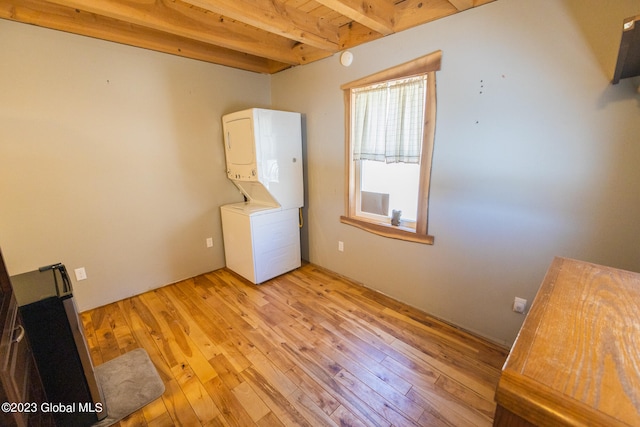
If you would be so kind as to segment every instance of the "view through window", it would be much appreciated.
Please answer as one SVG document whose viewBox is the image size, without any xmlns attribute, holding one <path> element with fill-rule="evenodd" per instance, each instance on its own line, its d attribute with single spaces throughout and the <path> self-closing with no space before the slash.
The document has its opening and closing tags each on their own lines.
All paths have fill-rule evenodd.
<svg viewBox="0 0 640 427">
<path fill-rule="evenodd" d="M 379 221 L 389 221 L 393 210 L 400 211 L 402 223 L 414 228 L 417 216 L 420 169 L 419 164 L 392 163 L 364 160 L 360 163 L 360 190 L 361 194 L 359 206 L 361 215 L 380 216 Z M 377 197 L 388 198 L 384 209 L 376 209 L 376 205 L 372 206 L 371 199 Z M 361 192 L 365 193 L 363 198 Z"/>
</svg>

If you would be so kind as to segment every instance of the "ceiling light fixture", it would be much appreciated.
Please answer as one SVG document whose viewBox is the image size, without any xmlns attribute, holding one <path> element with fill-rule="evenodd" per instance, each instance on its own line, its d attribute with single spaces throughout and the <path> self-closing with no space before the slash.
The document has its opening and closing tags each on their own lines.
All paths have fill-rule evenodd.
<svg viewBox="0 0 640 427">
<path fill-rule="evenodd" d="M 340 62 L 343 66 L 347 67 L 351 65 L 353 61 L 353 55 L 352 53 L 348 51 L 344 51 L 340 56 Z"/>
</svg>

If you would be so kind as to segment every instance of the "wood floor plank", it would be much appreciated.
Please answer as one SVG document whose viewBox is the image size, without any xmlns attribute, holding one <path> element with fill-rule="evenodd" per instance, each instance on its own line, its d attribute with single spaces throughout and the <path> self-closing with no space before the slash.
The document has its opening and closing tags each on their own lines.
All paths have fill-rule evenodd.
<svg viewBox="0 0 640 427">
<path fill-rule="evenodd" d="M 175 304 L 182 310 L 183 314 L 188 313 L 190 323 L 196 331 L 201 331 L 204 336 L 198 341 L 202 342 L 204 347 L 202 351 L 209 359 L 221 353 L 217 343 L 228 338 L 225 332 L 220 328 L 215 319 L 210 315 L 209 311 L 190 289 L 187 280 L 178 284 L 164 288 L 171 296 Z"/>
<path fill-rule="evenodd" d="M 195 373 L 190 366 L 184 365 L 171 370 L 185 396 L 200 422 L 206 423 L 216 418 L 220 413 L 213 401 Z"/>
<path fill-rule="evenodd" d="M 331 417 L 336 423 L 342 427 L 368 427 L 363 421 L 356 417 L 353 413 L 343 406 L 339 406 L 334 412 Z"/>
<path fill-rule="evenodd" d="M 80 314 L 80 319 L 89 351 L 92 362 L 95 366 L 104 363 L 100 349 L 97 337 L 94 329 L 92 320 L 90 312 L 85 312 Z"/>
<path fill-rule="evenodd" d="M 297 388 L 293 382 L 276 366 L 271 363 L 269 359 L 257 350 L 255 350 L 248 354 L 247 353 L 247 358 L 251 361 L 253 369 L 273 388 L 286 397 L 293 393 Z"/>
<path fill-rule="evenodd" d="M 148 307 L 161 315 L 157 317 L 158 324 L 163 330 L 162 334 L 167 345 L 173 354 L 179 354 L 183 357 L 176 357 L 177 365 L 184 370 L 185 365 L 188 365 L 203 383 L 217 376 L 216 371 L 212 368 L 207 359 L 191 339 L 189 335 L 189 331 L 188 322 L 184 321 L 175 306 L 168 300 L 161 297 L 160 291 L 147 293 L 141 296 L 141 299 L 147 303 Z"/>
<path fill-rule="evenodd" d="M 168 412 L 176 425 L 196 425 L 200 424 L 196 414 L 193 410 L 188 400 L 180 386 L 175 379 L 172 379 L 165 383 L 166 390 L 162 397 Z"/>
<path fill-rule="evenodd" d="M 409 412 L 405 412 L 414 419 L 418 419 L 423 411 L 405 397 L 411 386 L 402 391 L 397 390 L 388 382 L 384 380 L 392 377 L 392 379 L 400 378 L 391 371 L 380 365 L 378 362 L 368 359 L 363 354 L 359 358 L 357 353 L 338 351 L 333 351 L 331 347 L 321 341 L 317 346 L 318 351 L 328 354 L 331 354 L 333 359 L 346 371 L 365 383 L 383 397 L 390 403 L 397 405 L 399 404 Z M 344 349 L 344 344 L 340 349 Z"/>
<path fill-rule="evenodd" d="M 135 412 L 122 420 L 119 423 L 121 427 L 138 427 L 147 425 L 143 415 L 139 412 Z"/>
<path fill-rule="evenodd" d="M 266 416 L 270 411 L 269 407 L 265 404 L 253 388 L 245 381 L 237 385 L 232 391 L 237 398 L 248 413 L 251 418 L 256 422 Z"/>
<path fill-rule="evenodd" d="M 495 406 L 493 395 L 507 350 L 313 264 L 305 264 L 301 268 L 256 286 L 227 269 L 217 270 L 83 313 L 81 319 L 94 365 L 98 365 L 138 347 L 146 349 L 165 384 L 166 391 L 162 397 L 121 421 L 115 426 L 235 426 L 239 427 L 320 426 L 491 426 Z"/>
<path fill-rule="evenodd" d="M 443 361 L 421 352 L 417 349 L 399 340 L 393 344 L 399 349 L 415 357 L 425 365 L 432 367 L 441 373 L 450 377 L 462 384 L 471 389 L 485 398 L 492 399 L 494 395 L 495 389 L 491 384 L 479 381 L 469 375 L 468 371 L 460 371 Z"/>
<path fill-rule="evenodd" d="M 113 330 L 114 323 L 112 321 L 110 314 L 113 310 L 112 306 L 108 305 L 97 310 L 94 317 L 92 315 L 92 323 L 94 328 L 94 332 L 102 359 L 107 361 L 117 357 L 121 354 L 121 350 Z"/>
<path fill-rule="evenodd" d="M 315 405 L 328 415 L 332 415 L 337 410 L 340 405 L 334 397 L 316 382 L 314 378 L 313 378 L 296 366 L 287 371 L 287 375 L 298 388 L 305 393 L 307 397 L 311 399 Z"/>
<path fill-rule="evenodd" d="M 138 313 L 138 305 L 132 297 L 117 303 L 119 307 L 124 313 L 131 328 L 132 333 L 140 347 L 145 349 L 165 384 L 173 378 L 170 367 L 169 366 L 159 350 L 156 340 Z"/>
<path fill-rule="evenodd" d="M 144 417 L 147 424 L 150 424 L 151 422 L 164 417 L 169 416 L 163 401 L 162 398 L 158 398 L 146 406 L 140 411 Z"/>
<path fill-rule="evenodd" d="M 251 426 L 255 424 L 248 412 L 232 391 L 225 385 L 220 376 L 211 380 L 204 384 L 205 387 L 212 399 L 221 412 L 224 418 L 224 422 L 231 426 L 240 427 Z"/>
<path fill-rule="evenodd" d="M 468 371 L 469 375 L 481 381 L 495 381 L 499 375 L 500 369 L 486 364 L 478 360 L 479 350 L 475 341 L 464 337 L 449 337 L 445 332 L 437 331 L 432 334 L 428 325 L 414 320 L 408 316 L 403 315 L 394 311 L 385 309 L 382 313 L 386 320 L 396 325 L 397 328 L 403 331 L 402 341 L 424 353 L 438 359 L 447 360 L 449 365 L 460 371 Z"/>
<path fill-rule="evenodd" d="M 179 312 L 186 323 L 185 328 L 185 332 L 190 338 L 206 359 L 209 359 L 220 353 L 220 351 L 210 338 L 206 334 L 201 327 L 201 323 L 197 322 L 194 318 L 194 314 L 188 311 L 183 305 L 180 300 L 180 294 L 177 292 L 175 287 L 166 287 L 159 290 L 159 295 L 161 295 L 165 301 L 173 301 L 175 309 Z"/>
<path fill-rule="evenodd" d="M 294 392 L 284 395 L 288 391 L 276 388 L 263 374 L 253 367 L 251 367 L 243 371 L 242 375 L 279 420 L 286 426 L 293 426 L 314 427 L 310 420 L 306 419 L 288 398 Z"/>
<path fill-rule="evenodd" d="M 359 336 L 352 333 L 353 323 L 342 322 L 337 325 L 324 321 L 316 329 L 317 333 L 324 342 L 335 347 L 339 348 L 341 352 L 355 360 L 363 360 L 366 364 L 376 365 L 388 356 L 388 349 L 382 350 L 366 341 L 362 340 Z M 410 383 L 406 383 L 399 385 L 406 388 Z"/>
<path fill-rule="evenodd" d="M 445 376 L 442 376 L 437 380 L 435 385 L 451 396 L 454 396 L 456 400 L 463 403 L 467 406 L 474 409 L 490 419 L 493 417 L 496 407 L 495 402 L 482 397 L 473 392 L 468 388 Z"/>
<path fill-rule="evenodd" d="M 318 406 L 317 406 L 312 398 L 300 389 L 296 389 L 289 398 L 289 399 L 306 420 L 314 427 L 338 427 L 334 420 L 328 415 Z"/>
<path fill-rule="evenodd" d="M 387 400 L 375 391 L 369 383 L 365 383 L 350 373 L 349 371 L 343 370 L 336 375 L 336 379 L 351 391 L 355 393 L 369 407 L 383 418 L 389 421 L 392 425 L 413 426 L 418 425 L 407 416 L 397 407 L 391 401 Z M 408 403 L 407 408 L 415 407 Z M 422 410 L 419 411 L 421 416 Z"/>
<path fill-rule="evenodd" d="M 376 413 L 360 399 L 358 395 L 342 384 L 335 379 L 335 375 L 341 371 L 342 367 L 314 349 L 303 347 L 296 349 L 287 347 L 300 363 L 300 366 L 324 388 L 330 393 L 344 406 L 354 413 L 356 417 L 361 419 L 367 424 L 373 426 L 384 426 L 388 427 L 392 424 Z"/>
<path fill-rule="evenodd" d="M 272 413 L 274 412 L 269 412 L 269 413 L 259 420 L 256 424 L 257 426 L 262 427 L 284 427 L 284 424 Z"/>
<path fill-rule="evenodd" d="M 167 411 L 165 414 L 159 417 L 155 418 L 147 423 L 147 427 L 174 427 L 175 425 L 173 420 L 168 413 Z M 117 424 L 121 427 L 126 427 L 121 423 L 123 422 L 121 422 Z"/>
<path fill-rule="evenodd" d="M 492 420 L 487 418 L 482 414 L 472 408 L 465 405 L 453 397 L 444 393 L 440 390 L 432 387 L 428 388 L 415 387 L 409 392 L 408 396 L 413 400 L 422 404 L 430 418 L 437 419 L 454 426 L 484 426 L 488 427 L 492 424 Z"/>
</svg>

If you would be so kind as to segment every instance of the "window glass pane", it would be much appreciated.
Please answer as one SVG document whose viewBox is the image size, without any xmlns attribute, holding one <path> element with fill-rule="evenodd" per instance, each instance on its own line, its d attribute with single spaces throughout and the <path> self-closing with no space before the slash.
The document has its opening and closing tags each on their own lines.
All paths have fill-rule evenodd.
<svg viewBox="0 0 640 427">
<path fill-rule="evenodd" d="M 388 194 L 388 212 L 387 216 L 391 216 L 392 210 L 402 210 L 402 220 L 415 221 L 417 216 L 418 192 L 420 172 L 420 164 L 394 163 L 389 164 L 382 162 L 362 160 L 361 163 L 361 191 L 381 194 L 384 195 Z"/>
</svg>

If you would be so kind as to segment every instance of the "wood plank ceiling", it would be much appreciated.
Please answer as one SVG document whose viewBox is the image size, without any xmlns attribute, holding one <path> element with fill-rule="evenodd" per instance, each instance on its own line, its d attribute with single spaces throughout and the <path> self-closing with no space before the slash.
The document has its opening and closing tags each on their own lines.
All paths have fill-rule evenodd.
<svg viewBox="0 0 640 427">
<path fill-rule="evenodd" d="M 0 18 L 39 26 L 158 51 L 255 72 L 272 74 L 293 66 L 307 64 L 330 56 L 340 51 L 434 20 L 494 1 L 490 0 L 48 0 L 0 0 Z"/>
</svg>

